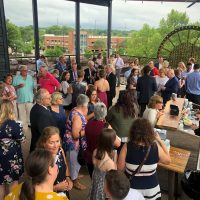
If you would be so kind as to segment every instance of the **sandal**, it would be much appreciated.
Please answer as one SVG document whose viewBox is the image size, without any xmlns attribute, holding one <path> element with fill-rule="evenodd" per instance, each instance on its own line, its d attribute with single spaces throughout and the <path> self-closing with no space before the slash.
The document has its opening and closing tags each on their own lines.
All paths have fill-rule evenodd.
<svg viewBox="0 0 200 200">
<path fill-rule="evenodd" d="M 78 179 L 82 179 L 84 176 L 85 175 L 79 174 L 78 177 Z"/>
</svg>

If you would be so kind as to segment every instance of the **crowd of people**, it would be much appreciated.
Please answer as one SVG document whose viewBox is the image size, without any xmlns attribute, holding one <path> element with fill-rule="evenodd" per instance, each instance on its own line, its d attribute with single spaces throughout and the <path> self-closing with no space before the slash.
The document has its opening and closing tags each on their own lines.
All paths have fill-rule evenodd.
<svg viewBox="0 0 200 200">
<path fill-rule="evenodd" d="M 101 53 L 96 58 L 89 60 L 87 69 L 78 69 L 74 59 L 67 63 L 65 56 L 60 56 L 54 70 L 50 73 L 47 60 L 44 55 L 37 61 L 38 81 L 27 73 L 28 69 L 26 65 L 20 65 L 18 75 L 7 74 L 0 86 L 0 199 L 39 199 L 70 199 L 70 190 L 74 188 L 80 190 L 84 190 L 88 187 L 81 183 L 79 173 L 81 166 L 79 159 L 83 155 L 91 180 L 91 185 L 89 190 L 88 199 L 101 200 L 106 199 L 133 199 L 137 200 L 150 199 L 161 199 L 161 193 L 156 171 L 157 163 L 169 164 L 171 160 L 168 150 L 158 134 L 154 130 L 157 121 L 162 114 L 164 106 L 174 93 L 181 97 L 185 97 L 196 105 L 200 105 L 200 65 L 195 63 L 194 59 L 190 58 L 186 66 L 181 61 L 175 70 L 170 67 L 170 63 L 159 57 L 158 64 L 151 61 L 143 67 L 139 65 L 139 59 L 134 59 L 130 64 L 129 68 L 124 75 L 127 81 L 126 89 L 119 91 L 117 102 L 113 103 L 116 93 L 116 87 L 120 86 L 121 71 L 125 64 L 119 54 L 107 60 L 107 64 L 103 65 L 103 57 Z M 30 128 L 31 136 L 30 153 L 25 163 L 25 174 L 21 143 L 26 142 L 23 127 Z M 197 135 L 199 134 L 199 126 L 193 126 Z M 20 180 L 24 181 L 19 184 Z"/>
</svg>

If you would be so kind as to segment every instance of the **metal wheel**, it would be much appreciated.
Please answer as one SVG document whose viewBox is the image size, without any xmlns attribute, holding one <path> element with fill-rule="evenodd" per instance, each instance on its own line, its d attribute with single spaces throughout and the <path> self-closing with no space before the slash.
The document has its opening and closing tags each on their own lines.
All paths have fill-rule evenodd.
<svg viewBox="0 0 200 200">
<path fill-rule="evenodd" d="M 181 61 L 182 61 L 186 64 L 188 61 L 188 59 L 193 56 L 198 63 L 200 62 L 200 27 L 198 26 L 184 26 L 179 28 L 178 28 L 168 34 L 163 40 L 160 45 L 158 49 L 157 56 L 162 56 L 167 59 L 170 63 L 171 68 L 176 68 L 177 64 Z"/>
</svg>

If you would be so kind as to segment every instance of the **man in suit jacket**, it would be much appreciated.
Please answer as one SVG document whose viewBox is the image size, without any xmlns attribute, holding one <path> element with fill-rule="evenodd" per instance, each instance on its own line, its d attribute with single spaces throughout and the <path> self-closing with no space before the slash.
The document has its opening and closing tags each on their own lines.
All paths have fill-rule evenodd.
<svg viewBox="0 0 200 200">
<path fill-rule="evenodd" d="M 50 105 L 51 97 L 51 96 L 47 90 L 45 89 L 39 89 L 35 96 L 36 103 L 32 108 L 30 114 L 31 132 L 32 136 L 31 141 L 30 152 L 34 150 L 36 146 L 36 144 L 44 128 L 50 126 L 56 126 L 56 124 L 50 112 L 47 107 L 48 106 Z"/>
<path fill-rule="evenodd" d="M 168 70 L 167 75 L 169 79 L 163 87 L 161 87 L 161 91 L 163 99 L 163 103 L 165 104 L 166 102 L 170 100 L 172 93 L 173 93 L 177 94 L 179 87 L 179 82 L 174 73 L 174 71 L 175 70 L 172 69 Z"/>
<path fill-rule="evenodd" d="M 151 68 L 149 65 L 146 65 L 143 69 L 143 76 L 138 78 L 137 82 L 136 89 L 139 93 L 139 95 L 138 102 L 140 106 L 140 116 L 142 117 L 144 110 L 145 110 L 151 96 L 155 95 L 154 94 L 157 90 L 157 85 L 155 80 L 156 79 L 150 76 Z"/>
<path fill-rule="evenodd" d="M 94 85 L 96 74 L 96 70 L 94 66 L 94 62 L 90 60 L 88 63 L 88 69 L 87 67 L 84 71 L 85 73 L 84 77 L 84 81 L 88 83 L 86 84 L 90 84 Z"/>
<path fill-rule="evenodd" d="M 77 80 L 78 79 L 77 70 L 77 64 L 78 63 L 74 62 L 72 64 L 72 68 L 70 71 L 69 69 L 70 77 L 69 83 L 71 83 Z"/>
<path fill-rule="evenodd" d="M 108 82 L 110 87 L 110 91 L 107 91 L 108 103 L 108 109 L 111 105 L 112 107 L 112 101 L 113 99 L 116 95 L 116 76 L 112 71 L 112 65 L 110 64 L 108 64 L 105 69 L 107 74 L 106 78 Z"/>
</svg>

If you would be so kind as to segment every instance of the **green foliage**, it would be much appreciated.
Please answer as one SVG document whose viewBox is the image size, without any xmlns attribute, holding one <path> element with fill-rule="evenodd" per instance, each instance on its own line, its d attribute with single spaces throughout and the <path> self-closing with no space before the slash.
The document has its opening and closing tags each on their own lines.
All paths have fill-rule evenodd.
<svg viewBox="0 0 200 200">
<path fill-rule="evenodd" d="M 63 35 L 68 35 L 69 32 L 75 30 L 73 28 L 65 26 L 61 26 L 55 25 L 53 26 L 49 26 L 51 27 L 46 28 L 46 33 L 48 34 Z"/>
<path fill-rule="evenodd" d="M 93 53 L 90 49 L 86 48 L 84 51 L 84 56 L 88 59 L 92 57 Z"/>
<path fill-rule="evenodd" d="M 128 41 L 127 50 L 128 55 L 142 56 L 147 57 L 154 57 L 161 41 L 161 37 L 157 29 L 153 28 L 151 28 L 148 24 L 144 24 L 143 28 L 139 31 L 135 32 L 132 33 L 131 37 Z"/>
<path fill-rule="evenodd" d="M 105 40 L 96 40 L 94 43 L 93 49 L 94 48 L 96 50 L 102 50 L 106 48 L 106 44 Z"/>
<path fill-rule="evenodd" d="M 66 51 L 62 48 L 57 46 L 55 48 L 49 49 L 46 50 L 45 53 L 46 56 L 57 57 L 58 57 L 64 53 Z"/>
<path fill-rule="evenodd" d="M 81 29 L 81 31 L 85 31 L 89 33 L 88 34 L 92 35 L 96 35 L 105 36 L 107 35 L 107 30 L 97 29 Z M 129 35 L 131 31 L 116 30 L 112 30 L 112 36 L 121 36 L 125 37 Z"/>
<path fill-rule="evenodd" d="M 170 13 L 167 15 L 167 19 L 162 18 L 160 22 L 159 30 L 162 36 L 164 36 L 175 29 L 179 27 L 188 25 L 189 21 L 189 17 L 187 16 L 186 12 L 179 12 L 173 9 L 172 9 Z"/>
<path fill-rule="evenodd" d="M 8 41 L 8 46 L 13 50 L 16 52 L 16 51 L 21 52 L 23 44 L 23 43 L 20 30 L 19 27 L 18 27 L 12 23 L 8 20 L 6 20 L 7 35 Z"/>
<path fill-rule="evenodd" d="M 24 53 L 27 54 L 31 54 L 32 48 L 33 50 L 33 44 L 32 46 L 31 42 L 27 43 L 26 42 L 23 46 L 23 48 L 22 48 Z"/>
<path fill-rule="evenodd" d="M 148 25 L 149 24 L 144 24 L 141 30 L 137 31 L 130 31 L 112 30 L 112 36 L 128 36 L 131 38 L 119 44 L 117 50 L 120 54 L 125 55 L 125 54 L 143 57 L 156 57 L 157 51 L 160 44 L 166 35 L 172 31 L 176 28 L 183 26 L 189 25 L 196 25 L 200 26 L 200 22 L 199 21 L 192 24 L 189 23 L 189 18 L 185 12 L 179 12 L 173 9 L 167 16 L 166 18 L 162 18 L 158 28 L 154 28 Z M 8 20 L 7 19 L 6 23 L 8 34 L 8 44 L 15 52 L 19 52 L 30 53 L 32 48 L 34 47 L 34 39 L 33 26 L 18 27 Z M 44 28 L 39 28 L 39 38 L 40 48 L 43 49 L 44 47 L 44 34 L 67 35 L 69 32 L 74 30 L 73 28 L 65 26 L 58 26 L 57 25 Z M 46 50 L 46 55 L 53 56 L 58 56 L 62 54 L 66 51 L 60 47 L 55 47 L 54 49 L 50 49 Z M 88 35 L 99 35 L 103 36 L 107 35 L 107 30 L 95 29 L 80 29 L 88 32 Z M 106 40 L 98 39 L 94 44 L 94 50 L 102 50 L 106 49 Z M 182 31 L 180 37 L 181 41 L 185 41 L 188 36 L 188 31 Z M 190 33 L 191 42 L 195 40 L 198 36 L 195 31 Z M 180 42 L 178 37 L 174 37 L 171 39 L 174 45 L 178 45 Z M 173 49 L 172 43 L 168 41 L 165 45 L 165 49 Z M 92 52 L 85 48 L 85 54 L 92 54 Z M 168 51 L 163 52 L 162 56 L 168 55 Z"/>
<path fill-rule="evenodd" d="M 23 27 L 19 27 L 19 31 L 20 30 L 23 42 L 29 42 L 33 40 L 34 39 L 33 26 L 31 25 Z"/>
</svg>

